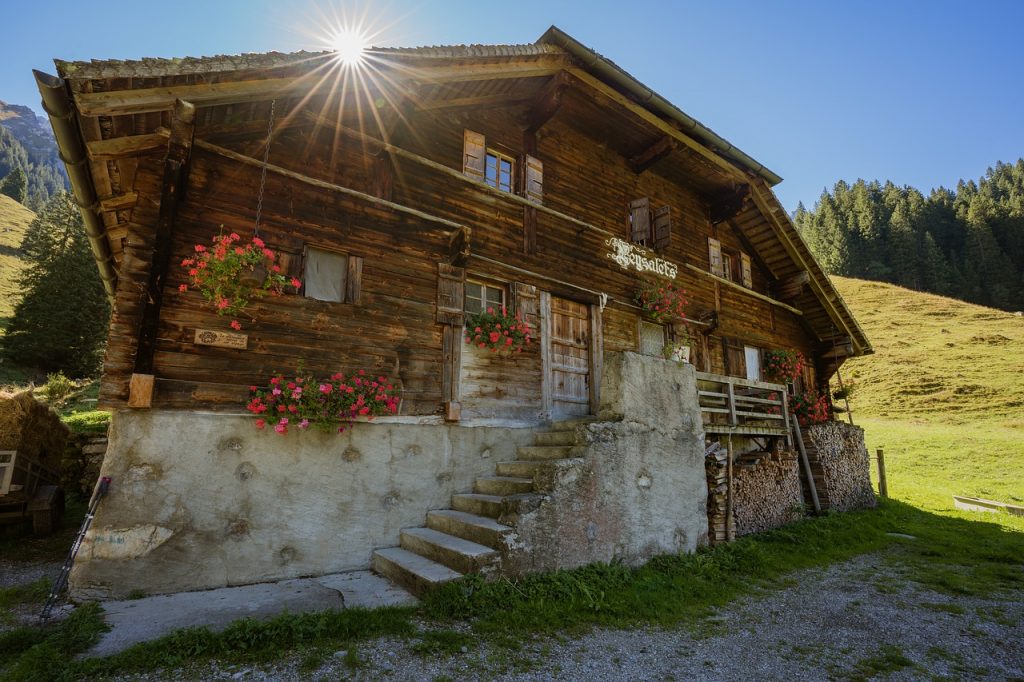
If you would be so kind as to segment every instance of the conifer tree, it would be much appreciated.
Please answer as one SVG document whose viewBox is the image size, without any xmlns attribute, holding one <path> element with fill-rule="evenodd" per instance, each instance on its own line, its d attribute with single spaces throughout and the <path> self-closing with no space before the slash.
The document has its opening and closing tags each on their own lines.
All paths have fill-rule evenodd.
<svg viewBox="0 0 1024 682">
<path fill-rule="evenodd" d="M 4 354 L 17 363 L 48 372 L 60 370 L 73 377 L 93 376 L 99 368 L 109 316 L 109 305 L 91 253 L 80 213 L 66 192 L 53 197 L 28 227 L 21 248 L 28 266 L 21 280 L 22 298 L 16 306 L 3 342 Z"/>
<path fill-rule="evenodd" d="M 0 182 L 0 193 L 5 194 L 21 204 L 25 204 L 28 198 L 28 187 L 27 176 L 21 167 L 14 167 Z"/>
</svg>

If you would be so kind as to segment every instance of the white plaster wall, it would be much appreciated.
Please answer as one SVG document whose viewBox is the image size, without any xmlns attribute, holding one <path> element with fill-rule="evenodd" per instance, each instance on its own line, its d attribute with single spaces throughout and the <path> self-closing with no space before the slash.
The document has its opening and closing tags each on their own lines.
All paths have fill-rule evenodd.
<svg viewBox="0 0 1024 682">
<path fill-rule="evenodd" d="M 152 594 L 209 588 L 367 568 L 374 549 L 398 544 L 400 528 L 423 525 L 426 510 L 449 507 L 451 494 L 470 491 L 475 477 L 494 474 L 494 462 L 515 459 L 515 447 L 533 442 L 533 429 L 436 424 L 360 423 L 342 435 L 295 430 L 284 436 L 254 429 L 253 418 L 181 411 L 121 411 L 114 414 L 102 475 L 112 477 L 111 493 L 102 503 L 70 576 L 71 592 L 75 598 L 122 598 L 134 589 Z"/>
</svg>

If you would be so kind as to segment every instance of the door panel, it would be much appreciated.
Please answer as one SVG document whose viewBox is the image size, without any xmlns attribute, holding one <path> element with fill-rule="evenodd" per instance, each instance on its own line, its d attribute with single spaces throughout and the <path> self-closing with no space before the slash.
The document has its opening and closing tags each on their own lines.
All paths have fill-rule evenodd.
<svg viewBox="0 0 1024 682">
<path fill-rule="evenodd" d="M 552 404 L 552 418 L 556 420 L 590 414 L 590 322 L 589 309 L 587 305 L 551 296 L 550 351 L 550 363 L 549 370 Z"/>
</svg>

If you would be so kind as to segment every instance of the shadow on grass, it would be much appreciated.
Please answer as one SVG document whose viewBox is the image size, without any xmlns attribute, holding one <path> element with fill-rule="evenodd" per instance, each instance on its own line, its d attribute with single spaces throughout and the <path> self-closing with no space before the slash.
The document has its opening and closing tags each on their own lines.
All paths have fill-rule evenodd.
<svg viewBox="0 0 1024 682">
<path fill-rule="evenodd" d="M 79 608 L 74 617 L 45 631 L 29 628 L 0 635 L 0 658 L 5 680 L 75 679 L 84 676 L 172 668 L 216 658 L 226 662 L 266 662 L 302 651 L 339 646 L 357 639 L 387 635 L 409 638 L 417 631 L 412 619 L 417 616 L 433 620 L 439 628 L 446 621 L 472 619 L 476 638 L 501 644 L 535 634 L 578 630 L 597 625 L 610 627 L 696 625 L 713 610 L 759 587 L 782 587 L 793 570 L 819 567 L 892 546 L 886 556 L 906 567 L 905 575 L 926 587 L 947 593 L 981 595 L 1024 589 L 1024 535 L 1001 525 L 930 513 L 900 502 L 884 501 L 877 510 L 827 515 L 687 555 L 657 557 L 638 569 L 608 563 L 489 583 L 474 575 L 433 591 L 417 610 L 392 608 L 281 616 L 266 622 L 243 620 L 216 634 L 202 627 L 179 631 L 161 639 L 138 645 L 110 658 L 72 661 L 70 657 L 91 647 L 104 627 L 97 607 Z M 64 652 L 59 664 L 39 663 L 56 650 Z M 912 535 L 914 539 L 897 538 L 889 533 Z"/>
</svg>

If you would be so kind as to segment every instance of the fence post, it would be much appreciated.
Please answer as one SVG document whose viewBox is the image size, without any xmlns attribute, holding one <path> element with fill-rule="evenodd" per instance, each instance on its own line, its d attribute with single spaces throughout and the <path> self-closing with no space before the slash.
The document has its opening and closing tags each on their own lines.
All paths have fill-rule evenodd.
<svg viewBox="0 0 1024 682">
<path fill-rule="evenodd" d="M 884 498 L 888 498 L 884 453 L 882 448 L 877 448 L 876 452 L 877 456 L 879 483 L 879 495 Z"/>
</svg>

